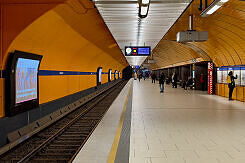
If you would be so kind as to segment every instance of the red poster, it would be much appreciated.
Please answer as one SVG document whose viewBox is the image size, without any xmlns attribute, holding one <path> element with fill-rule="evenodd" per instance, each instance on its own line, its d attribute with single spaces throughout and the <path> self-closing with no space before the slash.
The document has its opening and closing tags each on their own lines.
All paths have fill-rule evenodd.
<svg viewBox="0 0 245 163">
<path fill-rule="evenodd" d="M 213 94 L 213 64 L 214 63 L 210 62 L 208 64 L 208 94 Z"/>
</svg>

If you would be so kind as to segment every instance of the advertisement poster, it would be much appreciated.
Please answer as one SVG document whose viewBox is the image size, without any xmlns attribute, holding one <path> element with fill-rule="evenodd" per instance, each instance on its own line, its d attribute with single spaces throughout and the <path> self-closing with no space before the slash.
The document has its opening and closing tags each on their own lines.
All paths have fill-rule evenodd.
<svg viewBox="0 0 245 163">
<path fill-rule="evenodd" d="M 240 84 L 241 86 L 241 68 L 239 67 L 234 67 L 233 70 L 233 74 L 236 78 L 237 75 L 237 79 L 235 79 L 235 84 L 239 86 Z"/>
<path fill-rule="evenodd" d="M 213 64 L 214 63 L 210 62 L 208 64 L 208 94 L 213 94 Z"/>
<path fill-rule="evenodd" d="M 244 86 L 245 86 L 245 67 L 241 67 L 241 85 Z"/>
<path fill-rule="evenodd" d="M 17 62 L 16 71 L 16 103 L 19 103 L 35 99 L 37 99 L 37 84 L 38 86 L 37 79 L 38 70 L 39 62 L 41 61 L 29 59 L 19 58 Z"/>
<path fill-rule="evenodd" d="M 223 72 L 221 68 L 218 68 L 217 73 L 217 83 L 222 83 L 223 81 Z"/>
<path fill-rule="evenodd" d="M 223 82 L 222 83 L 226 84 L 227 83 L 228 69 L 226 68 L 222 71 L 223 77 Z"/>
<path fill-rule="evenodd" d="M 99 69 L 99 82 L 100 84 L 101 80 L 102 69 Z"/>
</svg>

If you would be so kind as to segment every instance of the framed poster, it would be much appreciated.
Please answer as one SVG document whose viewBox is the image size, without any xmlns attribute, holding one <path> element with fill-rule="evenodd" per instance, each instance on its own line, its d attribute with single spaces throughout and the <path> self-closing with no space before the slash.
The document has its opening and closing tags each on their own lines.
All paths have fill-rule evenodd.
<svg viewBox="0 0 245 163">
<path fill-rule="evenodd" d="M 7 65 L 6 72 L 7 76 L 6 77 L 6 93 L 5 91 L 6 99 L 6 108 L 5 108 L 7 117 L 8 116 L 12 116 L 32 109 L 38 107 L 39 103 L 39 80 L 38 76 L 39 72 L 39 67 L 42 57 L 41 55 L 18 51 L 14 51 L 16 52 L 10 54 Z"/>
<path fill-rule="evenodd" d="M 245 86 L 245 67 L 241 67 L 241 85 L 244 86 Z"/>
</svg>

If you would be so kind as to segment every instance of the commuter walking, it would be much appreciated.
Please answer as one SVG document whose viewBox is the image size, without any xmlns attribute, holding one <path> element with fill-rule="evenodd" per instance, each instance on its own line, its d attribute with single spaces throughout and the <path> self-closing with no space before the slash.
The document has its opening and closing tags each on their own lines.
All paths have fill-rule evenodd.
<svg viewBox="0 0 245 163">
<path fill-rule="evenodd" d="M 173 87 L 176 88 L 177 88 L 177 74 L 174 73 L 173 76 Z"/>
<path fill-rule="evenodd" d="M 233 73 L 231 70 L 228 74 L 227 79 L 227 81 L 229 89 L 229 100 L 232 100 L 232 94 L 235 87 L 235 79 L 237 79 L 237 74 L 235 78 L 233 75 Z"/>
<path fill-rule="evenodd" d="M 164 88 L 165 76 L 163 72 L 162 72 L 159 79 L 160 93 L 163 93 L 164 92 Z"/>
<path fill-rule="evenodd" d="M 152 83 L 156 84 L 155 83 L 156 77 L 155 73 L 152 73 L 151 77 L 152 79 Z"/>
<path fill-rule="evenodd" d="M 202 91 L 206 90 L 205 89 L 205 83 L 204 76 L 205 75 L 201 74 L 200 80 Z"/>
<path fill-rule="evenodd" d="M 139 83 L 142 77 L 142 74 L 140 73 L 139 72 L 138 77 Z"/>
</svg>

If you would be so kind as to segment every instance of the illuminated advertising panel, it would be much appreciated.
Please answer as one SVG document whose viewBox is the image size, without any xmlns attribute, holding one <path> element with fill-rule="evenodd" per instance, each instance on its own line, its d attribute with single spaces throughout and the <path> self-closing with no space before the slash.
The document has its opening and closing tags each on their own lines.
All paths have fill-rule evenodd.
<svg viewBox="0 0 245 163">
<path fill-rule="evenodd" d="M 222 68 L 218 68 L 217 71 L 217 83 L 223 83 L 223 73 Z"/>
<path fill-rule="evenodd" d="M 18 51 L 14 51 L 16 52 L 10 54 L 7 62 L 6 69 L 6 84 L 5 91 L 6 89 L 5 96 L 5 110 L 6 116 L 12 116 L 35 108 L 38 107 L 39 103 L 39 81 L 38 79 L 39 65 L 41 61 L 42 57 L 43 56 L 30 53 Z"/>
<path fill-rule="evenodd" d="M 108 76 L 108 81 L 110 82 L 111 81 L 111 77 L 112 71 L 113 70 L 109 69 Z"/>
<path fill-rule="evenodd" d="M 234 67 L 233 70 L 233 74 L 236 78 L 237 75 L 237 79 L 235 79 L 235 84 L 237 85 L 241 85 L 241 67 Z"/>
<path fill-rule="evenodd" d="M 16 99 L 15 97 L 16 103 L 19 103 L 35 99 L 37 99 L 37 79 L 38 69 L 40 61 L 39 60 L 35 60 L 22 58 L 18 58 L 16 68 L 16 91 Z"/>
<path fill-rule="evenodd" d="M 101 81 L 102 69 L 99 69 L 99 81 L 101 84 Z"/>
<path fill-rule="evenodd" d="M 139 46 L 126 46 L 125 49 L 125 56 L 150 56 L 151 54 L 151 47 L 149 46 L 137 47 Z"/>
<path fill-rule="evenodd" d="M 120 78 L 120 70 L 118 73 L 118 78 Z"/>
<path fill-rule="evenodd" d="M 114 73 L 114 80 L 118 79 L 116 77 L 117 73 L 117 69 Z"/>
<path fill-rule="evenodd" d="M 213 94 L 213 67 L 214 67 L 212 62 L 209 62 L 208 65 L 208 94 Z"/>
<path fill-rule="evenodd" d="M 244 86 L 245 86 L 245 67 L 241 67 L 241 85 Z"/>
<path fill-rule="evenodd" d="M 102 67 L 98 67 L 97 70 L 97 86 L 101 85 L 101 79 L 102 71 Z"/>
<path fill-rule="evenodd" d="M 223 78 L 222 76 L 223 81 L 222 82 L 223 84 L 227 84 L 228 68 L 222 68 L 222 72 Z"/>
</svg>

